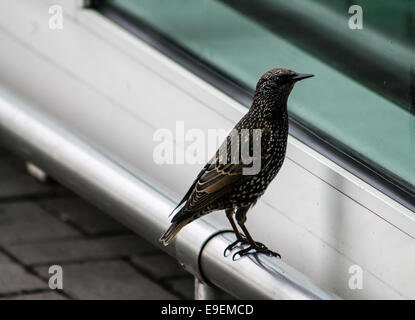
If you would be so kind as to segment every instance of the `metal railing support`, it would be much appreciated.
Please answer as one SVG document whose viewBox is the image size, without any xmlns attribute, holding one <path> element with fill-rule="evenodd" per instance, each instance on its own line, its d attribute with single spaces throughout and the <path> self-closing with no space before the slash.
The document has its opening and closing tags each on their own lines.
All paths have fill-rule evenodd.
<svg viewBox="0 0 415 320">
<path fill-rule="evenodd" d="M 210 283 L 235 297 L 249 299 L 336 299 L 337 297 L 320 289 L 298 272 L 280 260 L 262 255 L 252 256 L 233 261 L 231 256 L 223 257 L 223 250 L 230 242 L 233 236 L 229 233 L 217 232 L 220 227 L 206 219 L 200 219 L 180 232 L 174 244 L 166 247 L 159 244 L 158 239 L 170 224 L 168 216 L 175 206 L 173 202 L 119 165 L 69 132 L 64 130 L 50 119 L 39 113 L 30 106 L 0 88 L 0 139 L 2 143 L 42 169 L 47 173 L 108 213 L 147 240 L 178 259 L 187 270 L 206 283 Z M 217 297 L 216 291 L 197 280 L 196 296 L 200 298 Z"/>
<path fill-rule="evenodd" d="M 215 287 L 204 282 L 203 282 L 196 277 L 195 278 L 195 292 L 194 296 L 195 300 L 220 300 L 226 298 L 224 292 Z"/>
</svg>

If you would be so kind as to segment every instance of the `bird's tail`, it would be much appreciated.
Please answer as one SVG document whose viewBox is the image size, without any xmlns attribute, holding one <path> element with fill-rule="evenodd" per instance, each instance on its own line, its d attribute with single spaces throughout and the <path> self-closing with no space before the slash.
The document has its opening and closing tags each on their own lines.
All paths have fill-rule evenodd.
<svg viewBox="0 0 415 320">
<path fill-rule="evenodd" d="M 185 219 L 185 220 L 173 222 L 166 232 L 165 232 L 159 240 L 165 246 L 169 245 L 169 244 L 174 238 L 177 234 L 191 219 Z"/>
</svg>

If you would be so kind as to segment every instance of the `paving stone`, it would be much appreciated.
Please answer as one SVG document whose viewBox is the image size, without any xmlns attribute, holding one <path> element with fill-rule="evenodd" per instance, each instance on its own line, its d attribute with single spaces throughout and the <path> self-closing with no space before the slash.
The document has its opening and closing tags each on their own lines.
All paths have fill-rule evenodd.
<svg viewBox="0 0 415 320">
<path fill-rule="evenodd" d="M 115 257 L 147 254 L 155 252 L 157 249 L 145 241 L 134 235 L 127 235 L 123 236 L 115 236 L 95 239 L 78 239 L 55 241 L 33 244 L 23 244 L 6 246 L 7 250 L 27 265 L 53 263 L 61 263 L 71 261 L 78 261 L 92 259 L 115 258 Z"/>
<path fill-rule="evenodd" d="M 51 187 L 47 184 L 43 184 L 38 182 L 32 177 L 26 173 L 23 165 L 20 161 L 13 157 L 0 157 L 0 198 L 27 196 L 38 194 L 51 192 Z"/>
<path fill-rule="evenodd" d="M 80 264 L 63 265 L 63 291 L 75 299 L 135 299 L 139 300 L 146 299 L 176 299 L 176 297 L 138 272 L 127 263 L 122 261 L 107 261 L 103 262 L 91 262 Z M 35 270 L 42 276 L 48 277 L 48 269 L 45 267 L 40 267 Z"/>
<path fill-rule="evenodd" d="M 178 279 L 167 281 L 167 285 L 176 292 L 180 294 L 187 299 L 192 300 L 194 299 L 194 279 L 192 276 L 188 276 L 180 279 Z"/>
<path fill-rule="evenodd" d="M 67 299 L 62 295 L 49 289 L 47 283 L 49 265 L 58 264 L 63 267 L 65 292 L 71 297 L 79 299 L 177 299 L 176 295 L 170 291 L 168 285 L 180 292 L 187 286 L 179 277 L 186 277 L 186 273 L 175 261 L 110 218 L 57 184 L 41 184 L 27 174 L 23 162 L 0 148 L 0 200 L 7 198 L 9 202 L 0 203 L 0 246 L 25 264 L 33 266 L 41 278 L 28 272 L 23 266 L 16 263 L 0 252 L 0 295 L 2 299 L 25 300 L 48 300 Z M 56 195 L 59 190 L 64 191 L 65 197 L 21 201 L 27 196 L 38 195 Z M 193 279 L 189 277 L 191 284 L 190 292 L 183 295 L 191 299 L 193 295 Z M 131 263 L 119 257 L 130 257 Z M 15 197 L 20 197 L 19 201 L 11 200 Z"/>
<path fill-rule="evenodd" d="M 176 277 L 189 275 L 189 273 L 184 270 L 175 259 L 163 253 L 157 255 L 145 256 L 135 256 L 131 257 L 132 262 L 140 269 L 149 274 L 156 279 L 163 279 L 171 277 Z"/>
<path fill-rule="evenodd" d="M 18 292 L 25 290 L 43 289 L 48 286 L 44 281 L 29 273 L 24 269 L 20 266 L 12 261 L 6 256 L 0 252 L 0 294 L 4 294 Z"/>
<path fill-rule="evenodd" d="M 79 236 L 79 232 L 66 225 L 46 212 L 34 203 L 30 202 L 19 202 L 17 203 L 0 204 L 0 244 L 7 244 L 45 240 Z"/>
<path fill-rule="evenodd" d="M 20 295 L 8 298 L 4 298 L 7 300 L 67 300 L 65 297 L 59 294 L 52 291 L 48 292 L 44 292 L 40 293 L 28 294 Z"/>
<path fill-rule="evenodd" d="M 53 212 L 61 219 L 72 223 L 76 225 L 86 233 L 92 235 L 114 232 L 130 232 L 130 231 L 110 217 L 98 209 L 77 197 L 64 197 L 66 198 L 61 198 L 42 200 L 40 203 L 42 207 Z"/>
</svg>

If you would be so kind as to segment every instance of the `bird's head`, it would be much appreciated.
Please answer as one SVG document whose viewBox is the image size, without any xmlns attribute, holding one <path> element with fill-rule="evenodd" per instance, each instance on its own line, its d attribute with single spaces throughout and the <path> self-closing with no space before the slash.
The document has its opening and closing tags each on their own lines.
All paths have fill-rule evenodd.
<svg viewBox="0 0 415 320">
<path fill-rule="evenodd" d="M 286 101 L 295 83 L 301 80 L 309 78 L 314 76 L 311 74 L 301 74 L 288 69 L 277 68 L 270 70 L 263 75 L 258 82 L 256 88 L 255 99 L 265 100 L 268 104 L 269 101 L 282 102 Z"/>
</svg>

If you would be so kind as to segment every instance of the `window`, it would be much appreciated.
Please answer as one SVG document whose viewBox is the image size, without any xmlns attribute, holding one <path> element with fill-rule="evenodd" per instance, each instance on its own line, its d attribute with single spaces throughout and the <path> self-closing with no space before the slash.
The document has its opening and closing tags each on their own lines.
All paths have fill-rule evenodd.
<svg viewBox="0 0 415 320">
<path fill-rule="evenodd" d="M 319 137 L 321 141 L 349 157 L 362 168 L 368 170 L 387 184 L 405 199 L 404 204 L 412 206 L 415 193 L 415 8 L 412 0 L 358 0 L 354 1 L 340 0 L 256 0 L 254 5 L 251 0 L 108 0 L 98 2 L 98 6 L 104 14 L 115 11 L 150 28 L 167 41 L 177 46 L 237 84 L 252 93 L 259 77 L 267 70 L 276 67 L 285 67 L 304 73 L 312 73 L 317 76 L 305 84 L 300 83 L 289 98 L 289 110 L 291 119 Z M 361 17 L 356 9 L 353 5 L 358 5 L 362 10 Z"/>
</svg>

